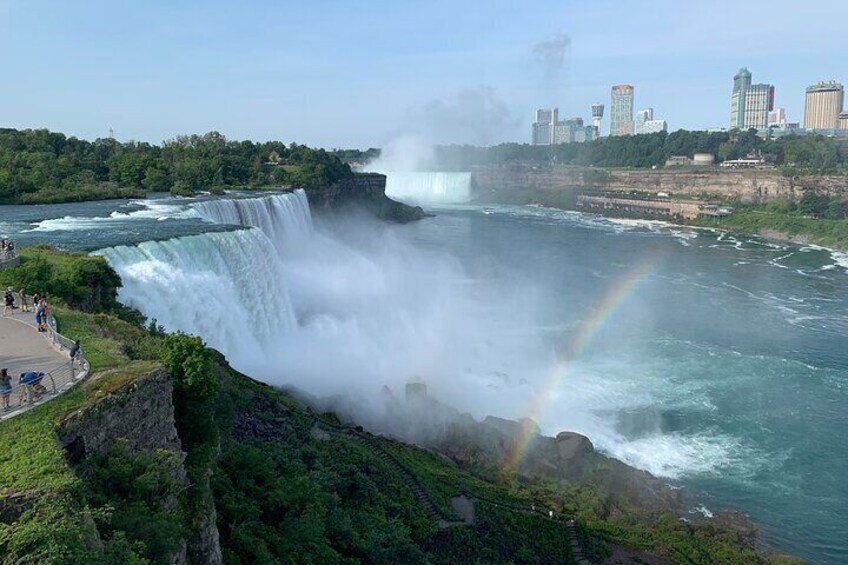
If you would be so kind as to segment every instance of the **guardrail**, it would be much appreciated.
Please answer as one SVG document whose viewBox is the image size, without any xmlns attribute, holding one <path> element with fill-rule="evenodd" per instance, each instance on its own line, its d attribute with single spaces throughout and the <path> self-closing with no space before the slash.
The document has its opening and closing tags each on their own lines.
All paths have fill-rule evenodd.
<svg viewBox="0 0 848 565">
<path fill-rule="evenodd" d="M 12 249 L 8 249 L 0 250 L 0 270 L 14 267 L 19 266 L 20 260 L 17 251 L 14 247 Z"/>
<path fill-rule="evenodd" d="M 24 412 L 36 405 L 60 395 L 90 374 L 90 366 L 81 347 L 77 348 L 76 354 L 70 358 L 70 352 L 75 345 L 73 340 L 59 333 L 57 322 L 48 308 L 46 323 L 48 329 L 46 337 L 58 352 L 68 352 L 69 357 L 67 361 L 44 373 L 43 377 L 36 383 L 12 383 L 12 388 L 9 394 L 11 410 L 4 412 L 0 407 L 0 419 L 4 420 Z M 28 295 L 25 301 L 30 310 L 24 314 L 28 317 L 22 319 L 16 315 L 14 319 L 36 329 L 35 324 L 31 321 L 35 318 L 35 313 L 33 297 Z M 15 293 L 15 306 L 20 308 L 19 296 Z M 20 371 L 10 370 L 10 375 L 20 374 Z"/>
</svg>

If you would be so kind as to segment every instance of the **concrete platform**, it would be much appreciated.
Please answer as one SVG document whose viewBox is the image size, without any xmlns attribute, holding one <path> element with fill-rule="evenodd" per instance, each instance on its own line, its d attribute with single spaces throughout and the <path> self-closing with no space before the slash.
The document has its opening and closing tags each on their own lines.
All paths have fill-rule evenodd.
<svg viewBox="0 0 848 565">
<path fill-rule="evenodd" d="M 29 404 L 19 407 L 19 395 L 18 378 L 21 372 L 38 371 L 54 375 L 57 396 L 64 391 L 68 382 L 74 382 L 76 374 L 72 376 L 69 356 L 67 352 L 62 352 L 52 342 L 50 332 L 41 333 L 37 331 L 33 313 L 22 313 L 16 310 L 12 316 L 0 317 L 0 368 L 7 368 L 12 378 L 13 391 L 9 398 L 13 410 L 5 411 L 0 404 L 0 421 L 31 408 Z M 44 385 L 50 392 L 33 401 L 33 405 L 56 396 L 52 393 L 53 383 L 46 379 Z"/>
</svg>

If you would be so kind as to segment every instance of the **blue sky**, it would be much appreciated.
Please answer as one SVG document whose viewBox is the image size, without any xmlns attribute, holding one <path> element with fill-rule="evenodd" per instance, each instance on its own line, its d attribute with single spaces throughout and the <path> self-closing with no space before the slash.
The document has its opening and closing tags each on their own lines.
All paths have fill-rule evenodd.
<svg viewBox="0 0 848 565">
<path fill-rule="evenodd" d="M 834 0 L 714 0 L 694 3 L 668 0 L 527 0 L 523 1 L 351 0 L 204 2 L 147 0 L 143 2 L 0 0 L 0 127 L 44 127 L 87 138 L 106 136 L 111 126 L 117 138 L 157 142 L 181 134 L 217 130 L 231 138 L 278 139 L 331 147 L 382 146 L 401 135 L 418 132 L 431 141 L 490 143 L 527 140 L 535 107 L 558 105 L 565 116 L 589 116 L 589 105 L 596 100 L 609 104 L 609 87 L 619 82 L 636 86 L 636 108 L 650 107 L 674 129 L 727 126 L 731 80 L 739 66 L 749 66 L 756 81 L 776 84 L 776 105 L 786 107 L 790 121 L 802 120 L 804 88 L 811 82 L 832 78 L 848 83 L 848 33 L 844 28 L 845 3 Z"/>
</svg>

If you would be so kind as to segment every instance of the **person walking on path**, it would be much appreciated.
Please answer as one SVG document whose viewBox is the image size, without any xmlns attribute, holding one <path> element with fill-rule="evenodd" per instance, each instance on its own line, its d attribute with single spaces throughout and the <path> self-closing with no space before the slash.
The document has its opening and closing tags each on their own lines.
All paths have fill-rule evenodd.
<svg viewBox="0 0 848 565">
<path fill-rule="evenodd" d="M 0 369 L 0 402 L 4 411 L 7 411 L 11 409 L 10 402 L 10 397 L 12 390 L 11 378 L 6 367 L 5 368 Z"/>
</svg>

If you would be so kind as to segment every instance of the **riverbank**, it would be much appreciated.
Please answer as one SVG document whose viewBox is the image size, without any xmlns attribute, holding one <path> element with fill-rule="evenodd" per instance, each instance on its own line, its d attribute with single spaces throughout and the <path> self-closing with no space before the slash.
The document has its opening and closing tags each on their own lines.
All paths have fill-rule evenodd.
<svg viewBox="0 0 848 565">
<path fill-rule="evenodd" d="M 571 167 L 504 166 L 477 167 L 472 175 L 475 201 L 481 204 L 538 204 L 559 209 L 597 212 L 612 217 L 666 221 L 684 225 L 716 228 L 802 244 L 814 244 L 842 251 L 848 250 L 848 219 L 843 219 L 848 198 L 848 178 L 841 176 L 786 177 L 773 170 L 746 170 L 722 171 L 712 168 L 699 171 L 602 169 Z M 620 205 L 586 208 L 581 201 L 593 196 L 618 197 Z M 709 216 L 699 214 L 698 209 L 705 207 L 715 210 L 724 207 L 732 208 L 733 213 Z M 802 206 L 804 199 L 821 203 L 815 217 Z M 675 207 L 688 206 L 695 212 L 685 214 L 675 213 Z M 656 205 L 657 210 L 650 210 L 648 204 Z M 632 198 L 634 206 L 625 205 Z"/>
<path fill-rule="evenodd" d="M 709 227 L 761 236 L 765 238 L 790 242 L 805 245 L 814 244 L 840 251 L 848 251 L 848 220 L 836 220 L 805 217 L 789 213 L 775 213 L 756 207 L 736 207 L 730 215 L 720 218 L 711 218 L 701 217 L 694 220 L 685 221 L 686 225 Z"/>
</svg>

